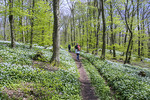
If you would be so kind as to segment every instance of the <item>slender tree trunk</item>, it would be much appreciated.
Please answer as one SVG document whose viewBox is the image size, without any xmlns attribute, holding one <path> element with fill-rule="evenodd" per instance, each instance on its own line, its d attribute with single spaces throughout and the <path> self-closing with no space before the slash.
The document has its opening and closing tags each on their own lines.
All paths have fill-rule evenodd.
<svg viewBox="0 0 150 100">
<path fill-rule="evenodd" d="M 96 55 L 98 55 L 99 43 L 99 37 L 100 25 L 100 16 L 101 10 L 100 7 L 99 9 L 97 5 L 98 11 L 98 19 L 97 17 L 98 21 L 97 29 L 96 40 Z"/>
<path fill-rule="evenodd" d="M 82 33 L 84 36 L 85 32 L 84 34 L 85 30 L 84 26 L 85 28 L 84 23 L 84 18 L 82 16 L 82 23 L 83 21 L 82 28 L 82 32 L 84 33 Z M 82 35 L 82 47 L 84 44 L 84 38 Z"/>
<path fill-rule="evenodd" d="M 93 29 L 92 24 L 92 10 L 93 9 L 89 8 L 89 18 L 90 22 L 88 23 L 90 23 L 89 36 L 89 48 L 91 52 L 92 44 L 91 42 L 93 41 L 91 41 L 92 37 L 91 37 Z M 93 6 L 91 4 L 91 0 L 89 3 L 89 6 Z M 92 51 L 92 53 L 93 53 L 93 52 Z"/>
<path fill-rule="evenodd" d="M 19 26 L 22 27 L 23 26 L 22 22 L 23 20 L 22 15 L 20 15 L 19 18 Z M 19 0 L 19 6 L 22 10 L 23 12 L 23 0 Z M 24 31 L 22 30 L 21 29 L 22 37 L 21 35 L 22 39 L 22 42 L 25 43 Z M 21 2 L 21 3 L 20 4 L 20 2 Z M 21 7 L 21 5 L 22 5 L 22 6 Z"/>
<path fill-rule="evenodd" d="M 66 23 L 65 24 L 65 32 L 64 30 L 65 38 L 65 44 L 66 46 L 68 42 L 67 38 L 68 40 L 67 36 L 68 37 L 67 29 L 68 27 Z"/>
<path fill-rule="evenodd" d="M 82 43 L 82 30 L 81 25 L 82 27 L 81 22 L 82 18 L 79 18 L 79 39 L 81 44 L 79 45 L 83 46 Z"/>
<path fill-rule="evenodd" d="M 139 19 L 139 0 L 137 0 L 137 22 L 138 34 L 138 55 L 139 59 L 141 56 L 140 51 L 141 53 L 140 49 L 141 51 L 140 47 L 141 48 L 140 44 L 141 45 L 140 41 L 141 43 L 140 39 L 141 37 L 140 36 L 140 32 Z"/>
<path fill-rule="evenodd" d="M 60 51 L 59 52 L 60 46 L 60 34 L 59 30 L 60 26 L 59 21 L 59 0 L 53 0 L 53 8 L 54 20 L 53 35 L 53 54 L 50 62 L 52 63 L 53 62 L 57 65 L 55 66 L 59 65 L 60 59 L 59 55 Z"/>
<path fill-rule="evenodd" d="M 149 35 L 148 44 L 148 55 L 150 58 L 150 25 L 148 25 L 148 37 Z"/>
<path fill-rule="evenodd" d="M 142 21 L 143 21 L 141 26 L 142 30 L 142 34 L 141 47 L 141 55 L 142 57 L 140 57 L 142 62 L 143 59 L 141 58 L 144 56 L 144 43 L 145 31 L 145 25 L 144 21 L 145 23 L 144 18 L 144 13 L 142 16 Z M 143 8 L 143 14 L 145 11 L 145 4 Z"/>
<path fill-rule="evenodd" d="M 119 47 L 121 44 L 121 31 L 119 34 Z"/>
<path fill-rule="evenodd" d="M 86 22 L 86 28 L 87 32 L 86 30 L 87 34 L 87 48 L 86 52 L 89 53 L 89 33 L 88 29 L 89 31 L 88 22 L 87 22 Z M 87 13 L 87 21 L 89 20 L 89 14 Z M 89 11 L 89 9 L 87 6 L 87 12 Z M 88 1 L 88 6 L 90 5 Z"/>
<path fill-rule="evenodd" d="M 124 39 L 124 48 L 126 48 L 127 37 L 128 29 L 126 26 L 126 33 Z M 124 50 L 123 55 L 124 57 L 125 52 Z"/>
<path fill-rule="evenodd" d="M 106 32 L 106 36 L 107 42 L 106 41 L 107 47 L 105 48 L 108 48 L 109 42 L 109 34 L 110 33 Z"/>
<path fill-rule="evenodd" d="M 131 42 L 131 48 L 129 50 L 129 57 L 127 62 L 130 63 L 131 59 L 132 52 L 133 46 L 133 39 Z M 134 13 L 134 9 L 133 0 L 131 0 L 133 6 L 132 15 L 130 27 L 131 31 L 133 26 Z"/>
<path fill-rule="evenodd" d="M 143 22 L 142 25 L 143 23 L 142 28 L 143 32 L 141 44 L 141 57 L 142 55 L 141 60 L 142 61 L 143 60 L 142 57 L 144 56 L 144 36 L 145 30 L 144 29 L 145 25 L 144 24 L 144 20 Z"/>
<path fill-rule="evenodd" d="M 103 0 L 101 0 L 102 9 L 102 13 L 103 27 L 103 38 L 101 39 L 103 39 L 102 52 L 101 59 L 103 59 L 104 61 L 105 57 L 105 53 L 106 45 L 105 38 L 106 34 L 105 36 L 106 27 L 105 20 L 104 8 L 104 4 Z"/>
<path fill-rule="evenodd" d="M 14 29 L 14 21 L 12 12 L 14 11 L 12 11 L 13 7 L 13 0 L 9 0 L 9 18 L 10 26 L 11 40 L 11 48 L 14 48 L 16 46 L 15 43 Z"/>
<path fill-rule="evenodd" d="M 128 31 L 129 31 L 126 25 L 126 32 L 124 40 L 124 48 L 126 48 L 127 41 Z M 129 11 L 125 14 L 127 14 L 127 18 L 129 19 Z M 123 55 L 124 57 L 125 52 L 124 50 Z"/>
<path fill-rule="evenodd" d="M 44 43 L 45 39 L 44 33 L 45 31 L 43 26 L 42 28 L 42 34 L 41 41 L 42 39 L 41 43 L 42 41 L 42 46 L 44 46 L 46 44 Z"/>
<path fill-rule="evenodd" d="M 129 50 L 129 56 L 127 60 L 127 63 L 130 63 L 131 62 L 131 58 L 133 46 L 133 39 L 131 42 L 131 46 Z"/>
<path fill-rule="evenodd" d="M 71 36 L 69 32 L 68 35 L 68 42 L 71 46 Z M 69 27 L 69 26 L 68 25 L 68 27 Z M 67 29 L 68 31 L 68 28 Z"/>
<path fill-rule="evenodd" d="M 4 41 L 8 40 L 6 38 L 6 20 L 7 14 L 6 16 L 7 11 L 6 8 L 5 8 L 4 19 Z M 3 0 L 5 1 L 5 7 L 7 6 L 6 1 L 7 0 Z"/>
<path fill-rule="evenodd" d="M 29 31 L 27 27 L 26 29 L 27 31 L 26 32 L 27 36 L 26 37 L 26 42 L 29 43 Z M 26 19 L 26 27 L 28 24 L 28 16 Z"/>
<path fill-rule="evenodd" d="M 71 32 L 71 45 L 74 46 L 73 39 L 73 28 L 72 21 L 70 20 Z"/>
<path fill-rule="evenodd" d="M 126 12 L 127 12 L 127 5 L 128 5 L 128 0 L 127 0 L 127 3 L 125 7 L 125 23 L 126 23 L 126 26 L 128 29 L 130 33 L 130 39 L 129 39 L 128 47 L 127 47 L 127 51 L 126 51 L 126 58 L 125 58 L 124 65 L 125 63 L 130 63 L 130 58 L 131 58 L 131 51 L 130 50 L 132 50 L 132 45 L 133 43 L 132 42 L 134 41 L 132 40 L 133 39 L 132 25 L 131 25 L 131 29 L 128 24 L 128 25 L 127 16 L 126 16 Z M 133 11 L 132 11 L 132 20 L 133 20 Z M 133 6 L 134 7 L 134 6 Z M 133 8 L 134 9 L 134 8 Z"/>
<path fill-rule="evenodd" d="M 22 42 L 25 43 L 25 39 L 24 30 L 22 30 Z M 23 24 L 23 19 L 21 15 L 21 26 L 23 26 L 23 25 L 22 22 Z M 22 12 L 23 10 L 23 6 L 24 2 L 23 1 L 25 0 L 22 0 Z"/>
<path fill-rule="evenodd" d="M 114 41 L 115 37 L 113 30 L 113 13 L 112 2 L 110 2 L 110 10 L 111 22 L 111 26 L 110 24 L 111 30 L 111 41 L 113 48 L 113 58 L 117 57 L 116 56 L 115 49 L 115 39 Z"/>
<path fill-rule="evenodd" d="M 31 31 L 30 44 L 30 50 L 32 48 L 33 40 L 33 33 L 34 21 L 34 7 L 35 1 L 33 0 L 32 5 L 32 12 L 31 25 Z"/>
<path fill-rule="evenodd" d="M 86 52 L 89 53 L 89 34 L 88 31 L 89 33 L 88 28 L 88 23 L 86 23 L 87 33 L 87 48 Z M 88 17 L 87 18 L 88 20 Z"/>
<path fill-rule="evenodd" d="M 93 26 L 94 26 L 93 30 L 95 34 L 95 38 L 97 38 L 97 30 L 96 30 L 96 27 L 97 27 L 97 21 L 96 20 L 97 20 L 96 14 L 97 14 L 97 9 L 96 8 L 98 6 L 97 0 L 94 0 L 94 6 L 95 8 L 93 9 L 93 23 L 94 25 Z M 98 42 L 96 40 L 94 40 L 94 43 L 92 43 L 93 44 L 93 47 L 92 47 L 93 51 L 92 52 L 93 54 L 96 54 L 96 43 Z M 93 35 L 91 34 L 93 36 Z M 93 33 L 93 32 L 92 33 Z"/>
<path fill-rule="evenodd" d="M 74 32 L 73 30 L 74 34 L 74 43 L 73 43 L 75 46 L 76 38 L 76 29 L 75 25 L 76 27 L 75 23 L 74 12 L 74 7 L 72 10 L 73 22 Z"/>
</svg>

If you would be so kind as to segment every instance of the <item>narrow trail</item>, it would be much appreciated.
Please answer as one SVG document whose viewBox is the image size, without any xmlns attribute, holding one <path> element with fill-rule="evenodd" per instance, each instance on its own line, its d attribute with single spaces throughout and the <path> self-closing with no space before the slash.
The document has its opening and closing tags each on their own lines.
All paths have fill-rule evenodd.
<svg viewBox="0 0 150 100">
<path fill-rule="evenodd" d="M 76 54 L 75 53 L 71 53 L 72 56 L 75 61 L 78 68 L 80 74 L 80 78 L 79 79 L 81 83 L 81 87 L 80 85 L 81 89 L 81 94 L 83 98 L 83 100 L 98 100 L 98 98 L 99 97 L 95 96 L 94 89 L 91 84 L 90 80 L 89 80 L 84 68 L 82 65 L 82 62 L 76 60 Z M 80 57 L 80 59 L 84 59 L 82 58 Z"/>
<path fill-rule="evenodd" d="M 107 79 L 103 77 L 102 73 L 99 72 L 100 76 L 105 80 L 105 84 L 108 86 L 109 86 L 111 94 L 112 100 L 118 100 L 115 95 L 115 90 L 112 89 L 111 86 L 108 85 L 108 83 Z M 94 64 L 95 63 L 91 62 L 92 65 L 98 70 Z M 87 60 L 90 62 L 89 59 Z"/>
</svg>

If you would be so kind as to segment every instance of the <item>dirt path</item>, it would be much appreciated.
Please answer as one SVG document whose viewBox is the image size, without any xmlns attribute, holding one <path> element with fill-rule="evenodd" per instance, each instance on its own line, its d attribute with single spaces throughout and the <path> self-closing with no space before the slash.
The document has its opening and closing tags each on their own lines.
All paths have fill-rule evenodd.
<svg viewBox="0 0 150 100">
<path fill-rule="evenodd" d="M 83 67 L 81 62 L 76 60 L 76 54 L 75 53 L 71 53 L 72 56 L 75 61 L 78 68 L 80 75 L 80 79 L 79 77 L 81 84 L 80 88 L 81 86 L 81 94 L 83 98 L 83 100 L 98 100 L 98 97 L 95 96 L 94 89 L 91 84 L 90 80 L 89 80 L 87 75 L 84 69 L 84 67 Z M 84 59 L 82 58 L 80 57 L 80 59 Z"/>
</svg>

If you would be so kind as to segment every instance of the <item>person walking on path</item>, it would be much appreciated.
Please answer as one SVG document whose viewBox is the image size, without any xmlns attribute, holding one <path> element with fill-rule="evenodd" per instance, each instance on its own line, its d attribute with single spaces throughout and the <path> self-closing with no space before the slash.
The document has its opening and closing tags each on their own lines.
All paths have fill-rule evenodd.
<svg viewBox="0 0 150 100">
<path fill-rule="evenodd" d="M 77 60 L 79 61 L 80 49 L 80 47 L 77 42 L 77 45 L 75 47 L 75 52 L 77 55 Z"/>
<path fill-rule="evenodd" d="M 69 43 L 68 48 L 69 52 L 71 52 L 71 45 Z"/>
</svg>

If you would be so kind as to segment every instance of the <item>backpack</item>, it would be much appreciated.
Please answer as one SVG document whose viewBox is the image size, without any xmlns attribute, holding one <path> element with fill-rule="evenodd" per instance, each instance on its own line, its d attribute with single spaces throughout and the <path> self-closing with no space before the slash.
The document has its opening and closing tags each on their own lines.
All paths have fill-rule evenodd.
<svg viewBox="0 0 150 100">
<path fill-rule="evenodd" d="M 78 47 L 78 51 L 80 51 L 80 49 L 81 49 L 79 45 L 76 47 Z"/>
</svg>

